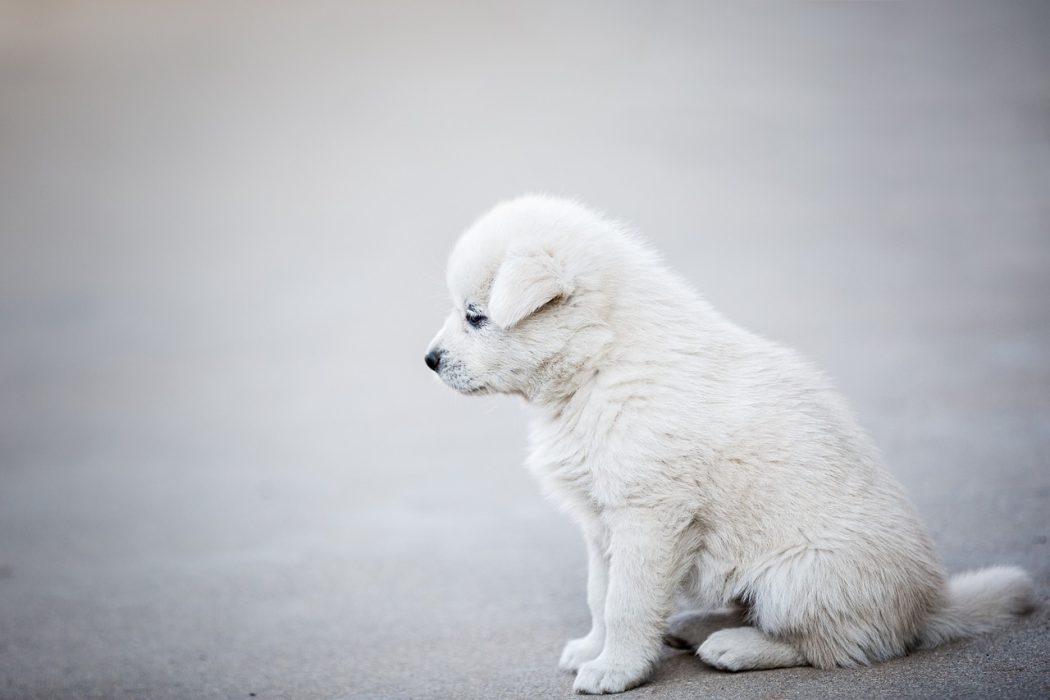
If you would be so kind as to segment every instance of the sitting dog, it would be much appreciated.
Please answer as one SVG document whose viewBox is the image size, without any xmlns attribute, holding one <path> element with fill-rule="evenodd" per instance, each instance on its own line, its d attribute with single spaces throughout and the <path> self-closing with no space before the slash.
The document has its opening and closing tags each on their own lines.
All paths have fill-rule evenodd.
<svg viewBox="0 0 1050 700">
<path fill-rule="evenodd" d="M 527 464 L 549 494 L 580 523 L 588 551 L 587 598 L 593 622 L 589 634 L 566 644 L 560 666 L 576 672 L 576 692 L 613 694 L 642 683 L 653 670 L 675 599 L 684 597 L 696 607 L 737 607 L 745 624 L 711 633 L 696 653 L 715 668 L 736 671 L 806 665 L 824 668 L 870 664 L 995 628 L 1029 608 L 1034 593 L 1031 579 L 1018 568 L 996 566 L 947 579 L 931 541 L 899 484 L 880 464 L 877 452 L 829 381 L 794 352 L 738 327 L 717 313 L 635 236 L 619 225 L 571 201 L 532 195 L 498 205 L 462 235 L 449 258 L 447 277 L 454 308 L 426 354 L 426 362 L 450 387 L 466 394 L 503 393 L 523 396 L 534 410 Z"/>
</svg>

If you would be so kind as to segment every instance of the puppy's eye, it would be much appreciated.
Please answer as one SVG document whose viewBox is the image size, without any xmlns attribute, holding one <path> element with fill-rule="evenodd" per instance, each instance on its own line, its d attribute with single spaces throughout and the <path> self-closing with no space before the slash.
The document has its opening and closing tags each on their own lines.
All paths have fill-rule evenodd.
<svg viewBox="0 0 1050 700">
<path fill-rule="evenodd" d="M 468 324 L 474 328 L 479 328 L 485 324 L 488 320 L 486 316 L 473 311 L 468 311 L 465 317 Z"/>
</svg>

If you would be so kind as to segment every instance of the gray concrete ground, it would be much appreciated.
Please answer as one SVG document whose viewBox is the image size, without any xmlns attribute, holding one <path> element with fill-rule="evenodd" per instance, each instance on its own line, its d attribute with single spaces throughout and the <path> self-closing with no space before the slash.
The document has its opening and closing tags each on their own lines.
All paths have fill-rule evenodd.
<svg viewBox="0 0 1050 700">
<path fill-rule="evenodd" d="M 567 696 L 572 678 L 554 667 L 562 642 L 586 630 L 583 548 L 572 526 L 542 499 L 522 468 L 524 413 L 514 400 L 458 398 L 428 377 L 421 355 L 446 308 L 442 260 L 456 233 L 495 199 L 534 189 L 577 195 L 637 224 L 714 303 L 739 323 L 800 348 L 834 376 L 912 494 L 952 571 L 999 562 L 1025 565 L 1047 592 L 1050 457 L 1050 6 L 1046 3 L 494 4 L 383 3 L 7 2 L 0 14 L 0 697 L 466 698 Z M 673 658 L 634 697 L 1047 697 L 1050 618 L 1045 608 L 1002 633 L 859 671 L 800 669 L 733 675 L 708 670 L 692 657 Z"/>
</svg>

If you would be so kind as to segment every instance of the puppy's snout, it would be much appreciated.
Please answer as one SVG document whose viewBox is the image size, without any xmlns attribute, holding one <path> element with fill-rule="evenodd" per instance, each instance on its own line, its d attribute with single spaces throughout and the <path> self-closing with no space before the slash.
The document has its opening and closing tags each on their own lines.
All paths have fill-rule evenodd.
<svg viewBox="0 0 1050 700">
<path fill-rule="evenodd" d="M 425 355 L 425 362 L 428 367 L 435 372 L 439 370 L 442 356 L 444 351 L 440 349 L 432 349 Z"/>
</svg>

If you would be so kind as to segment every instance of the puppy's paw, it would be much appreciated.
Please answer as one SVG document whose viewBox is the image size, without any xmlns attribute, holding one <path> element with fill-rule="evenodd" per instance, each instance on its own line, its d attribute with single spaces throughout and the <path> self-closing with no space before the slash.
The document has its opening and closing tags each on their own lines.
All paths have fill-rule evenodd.
<svg viewBox="0 0 1050 700">
<path fill-rule="evenodd" d="M 600 656 L 595 659 L 580 666 L 574 684 L 574 691 L 578 693 L 591 694 L 619 693 L 639 685 L 649 676 L 651 669 L 651 664 L 647 662 L 613 662 Z"/>
<path fill-rule="evenodd" d="M 735 629 L 715 631 L 701 644 L 696 653 L 703 661 L 716 668 L 728 671 L 738 671 L 745 670 L 743 648 L 744 640 L 739 639 Z"/>
<path fill-rule="evenodd" d="M 596 636 L 590 634 L 584 637 L 571 640 L 565 645 L 559 661 L 559 667 L 563 670 L 575 672 L 584 664 L 598 657 L 602 650 L 603 640 Z"/>
<path fill-rule="evenodd" d="M 717 631 L 710 635 L 697 651 L 698 656 L 704 661 L 716 668 L 728 671 L 735 671 L 778 668 L 805 665 L 807 661 L 796 648 L 789 644 L 769 637 L 759 630 L 751 627 L 741 627 Z"/>
</svg>

